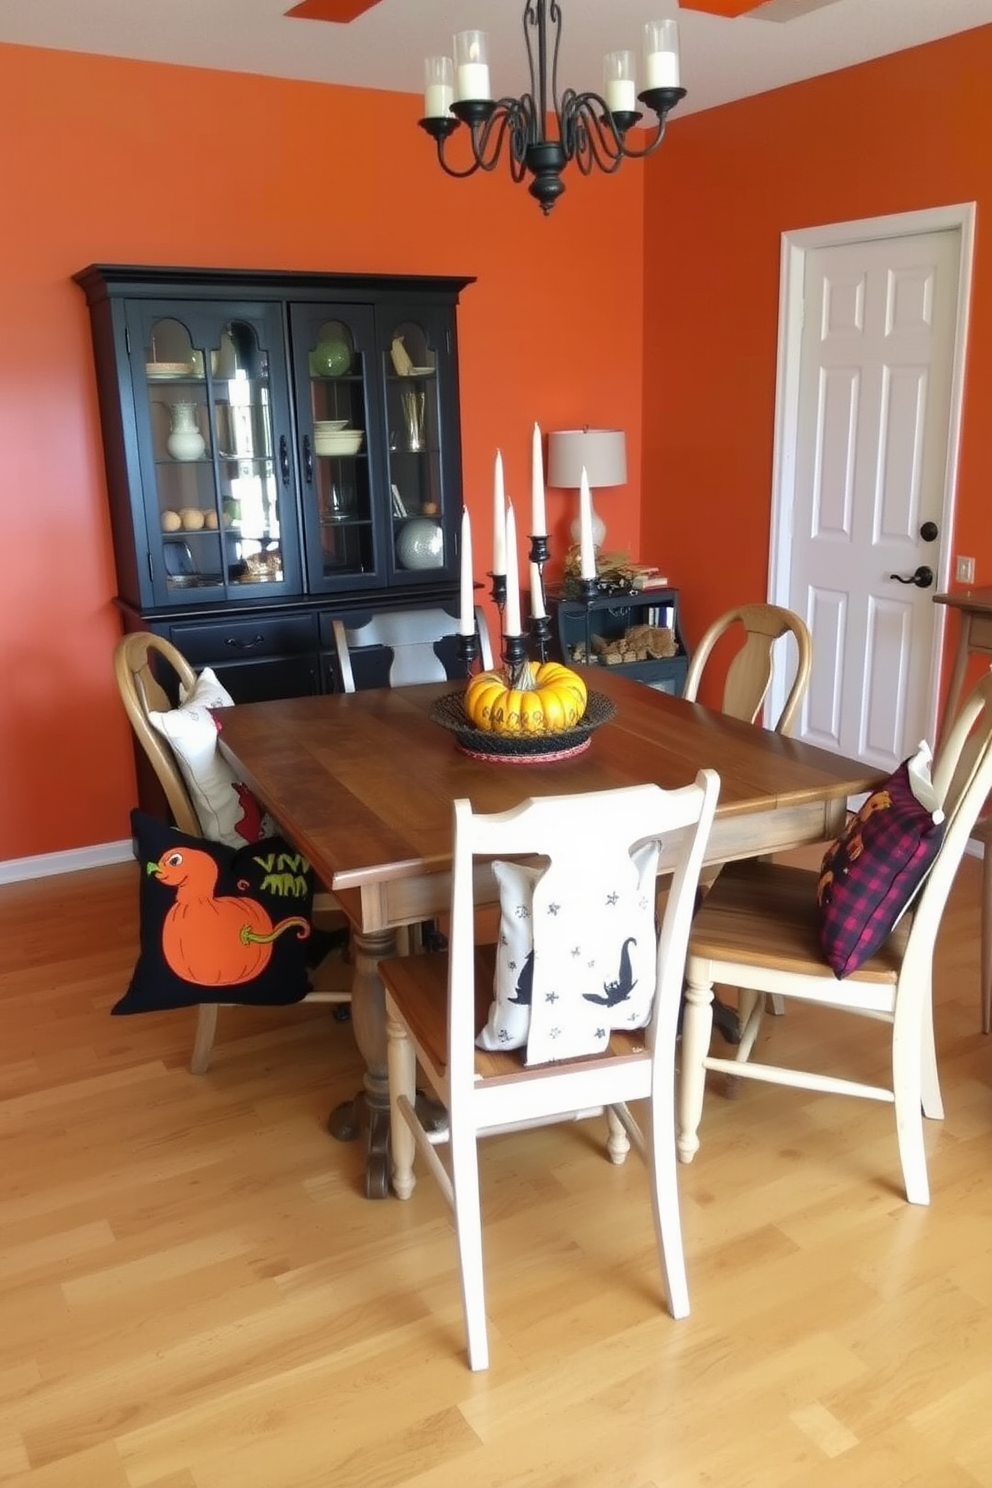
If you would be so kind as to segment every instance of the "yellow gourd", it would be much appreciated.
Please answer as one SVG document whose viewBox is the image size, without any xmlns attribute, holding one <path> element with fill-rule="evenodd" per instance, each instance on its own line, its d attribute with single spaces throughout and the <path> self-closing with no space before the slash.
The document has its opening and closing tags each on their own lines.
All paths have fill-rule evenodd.
<svg viewBox="0 0 992 1488">
<path fill-rule="evenodd" d="M 465 714 L 477 729 L 498 734 L 545 734 L 561 732 L 577 726 L 586 710 L 587 693 L 585 684 L 577 673 L 557 662 L 538 663 L 524 662 L 510 674 L 503 671 L 484 672 L 471 678 L 466 688 L 464 702 Z"/>
</svg>

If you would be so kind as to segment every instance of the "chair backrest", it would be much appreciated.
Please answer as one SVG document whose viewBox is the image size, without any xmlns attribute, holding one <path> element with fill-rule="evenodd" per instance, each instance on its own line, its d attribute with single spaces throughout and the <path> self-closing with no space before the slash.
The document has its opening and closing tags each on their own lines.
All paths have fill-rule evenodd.
<svg viewBox="0 0 992 1488">
<path fill-rule="evenodd" d="M 595 1053 L 609 1043 L 609 1029 L 622 1030 L 628 1021 L 612 972 L 627 957 L 629 914 L 636 909 L 646 936 L 639 954 L 647 953 L 648 998 L 644 999 L 638 1043 L 653 1051 L 660 1037 L 673 1058 L 686 948 L 701 865 L 719 791 L 719 777 L 712 770 L 700 770 L 694 784 L 668 792 L 652 784 L 582 794 L 533 798 L 502 814 L 475 814 L 468 799 L 454 802 L 454 857 L 449 965 L 448 1026 L 452 1112 L 459 1097 L 470 1100 L 474 1079 L 477 1010 L 464 990 L 476 984 L 474 873 L 492 873 L 492 859 L 545 863 L 533 890 L 533 957 L 529 987 L 531 1009 L 528 1060 L 573 1057 L 574 1033 L 593 1030 L 593 1043 L 580 1052 Z M 656 871 L 673 875 L 656 933 Z M 652 847 L 649 883 L 639 883 L 635 859 Z M 556 1052 L 535 1056 L 534 1041 L 537 1024 L 541 1039 Z M 549 1018 L 560 1024 L 565 1035 L 559 1044 Z M 627 906 L 622 920 L 616 919 L 618 902 Z"/>
<path fill-rule="evenodd" d="M 809 630 L 800 616 L 785 608 L 767 603 L 752 603 L 731 609 L 714 621 L 703 635 L 691 659 L 683 692 L 685 699 L 695 700 L 706 663 L 717 642 L 737 625 L 743 628 L 743 643 L 730 662 L 725 682 L 721 712 L 753 723 L 760 713 L 772 680 L 774 643 L 790 633 L 795 639 L 797 650 L 796 673 L 783 708 L 773 727 L 778 733 L 789 733 L 809 681 L 812 659 L 812 645 Z"/>
<path fill-rule="evenodd" d="M 912 957 L 932 955 L 933 945 L 950 888 L 973 829 L 992 786 L 992 669 L 981 678 L 965 699 L 941 745 L 931 772 L 935 793 L 945 812 L 945 835 L 917 902 L 903 965 Z"/>
<path fill-rule="evenodd" d="M 373 687 L 390 687 L 436 681 L 465 679 L 464 664 L 459 661 L 457 647 L 458 617 L 441 608 L 388 611 L 370 614 L 351 627 L 338 618 L 332 625 L 336 656 L 336 681 L 341 690 L 348 692 Z M 481 607 L 475 607 L 476 627 L 483 668 L 489 669 L 494 665 L 486 620 Z"/>
<path fill-rule="evenodd" d="M 117 644 L 114 654 L 114 672 L 121 698 L 135 734 L 164 792 L 174 823 L 181 831 L 194 836 L 202 835 L 198 819 L 176 760 L 167 741 L 149 724 L 148 711 L 166 711 L 175 706 L 175 697 L 170 698 L 160 680 L 166 668 L 170 670 L 177 689 L 191 690 L 196 680 L 196 673 L 179 651 L 167 641 L 149 632 L 134 632 L 123 637 Z"/>
</svg>

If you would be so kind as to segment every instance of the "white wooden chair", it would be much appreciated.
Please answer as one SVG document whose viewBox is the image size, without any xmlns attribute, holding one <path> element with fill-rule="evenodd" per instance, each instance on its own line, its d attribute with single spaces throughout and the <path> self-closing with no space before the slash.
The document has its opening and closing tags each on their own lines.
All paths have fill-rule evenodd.
<svg viewBox="0 0 992 1488">
<path fill-rule="evenodd" d="M 711 1070 L 800 1088 L 888 1101 L 895 1106 L 897 1136 L 906 1196 L 913 1204 L 929 1203 L 922 1116 L 937 1119 L 943 1115 L 934 1047 L 931 985 L 934 942 L 950 887 L 979 811 L 992 785 L 992 672 L 967 697 L 933 766 L 933 785 L 946 817 L 945 836 L 923 888 L 879 952 L 843 980 L 837 980 L 820 951 L 817 929 L 817 873 L 784 865 L 758 864 L 747 875 L 723 874 L 710 891 L 692 926 L 686 967 L 687 985 L 681 1056 L 679 1156 L 690 1162 L 699 1146 L 697 1131 L 702 1111 L 705 1071 Z M 716 981 L 843 1010 L 883 1022 L 891 1028 L 891 1079 L 887 1085 L 868 1084 L 826 1073 L 779 1067 L 751 1059 L 741 1063 L 709 1056 L 712 987 Z M 760 1021 L 763 999 L 759 994 L 740 1047 L 751 1050 Z"/>
<path fill-rule="evenodd" d="M 457 658 L 458 617 L 439 607 L 378 612 L 371 614 L 358 625 L 348 626 L 340 619 L 333 620 L 332 627 L 336 658 L 336 679 L 342 691 L 353 692 L 356 688 L 410 685 L 435 681 L 464 679 L 465 673 Z M 480 606 L 475 608 L 476 628 L 483 669 L 493 668 L 493 657 L 485 615 Z"/>
<path fill-rule="evenodd" d="M 136 632 L 123 636 L 114 649 L 114 671 L 119 693 L 135 734 L 164 793 L 173 824 L 187 835 L 202 836 L 200 824 L 180 768 L 167 740 L 149 722 L 148 713 L 166 711 L 175 705 L 162 684 L 170 676 L 175 695 L 191 691 L 197 675 L 183 655 L 169 642 L 149 632 Z M 336 956 L 327 956 L 311 973 L 313 988 L 303 1001 L 350 1004 L 351 970 Z M 190 1069 L 193 1074 L 204 1074 L 209 1066 L 217 1029 L 219 1007 L 228 1004 L 200 1003 L 197 1007 L 197 1018 Z M 314 921 L 321 928 L 343 933 L 348 923 L 332 895 L 323 891 L 314 897 Z"/>
<path fill-rule="evenodd" d="M 379 964 L 386 992 L 393 1182 L 397 1197 L 408 1199 L 414 1186 L 413 1157 L 419 1149 L 454 1210 L 470 1368 L 488 1368 L 477 1142 L 485 1134 L 592 1115 L 607 1108 L 612 1161 L 623 1161 L 632 1138 L 649 1165 L 656 1234 L 670 1311 L 681 1318 L 689 1309 L 679 1215 L 673 1122 L 675 1040 L 686 943 L 699 871 L 720 784 L 713 771 L 701 771 L 694 785 L 667 793 L 654 785 L 531 800 L 508 812 L 477 816 L 466 799 L 454 804 L 454 858 L 450 952 L 392 959 Z M 639 888 L 650 929 L 648 959 L 654 990 L 647 1028 L 600 1033 L 600 1052 L 547 1064 L 525 1064 L 525 1050 L 485 1052 L 475 1046 L 493 995 L 493 954 L 475 943 L 473 874 L 493 872 L 480 858 L 544 857 L 548 864 L 533 897 L 534 999 L 556 1015 L 571 994 L 588 1018 L 590 1011 L 578 997 L 575 949 L 561 957 L 541 953 L 552 935 L 556 944 L 590 946 L 610 911 L 598 885 L 623 882 L 631 874 L 631 846 L 652 839 L 662 840 L 660 866 L 674 874 L 655 948 L 653 884 Z M 415 1106 L 415 1070 L 417 1062 L 450 1116 L 448 1128 L 438 1133 L 423 1126 Z M 590 897 L 603 908 L 576 923 L 575 884 L 597 884 Z M 650 1123 L 643 1132 L 627 1105 L 638 1098 L 649 1102 Z M 434 1147 L 450 1140 L 450 1164 L 443 1164 Z M 560 973 L 563 993 L 542 994 Z M 611 1014 L 604 1008 L 594 1016 L 609 1025 Z M 604 1001 L 582 994 L 585 1003 Z"/>
</svg>

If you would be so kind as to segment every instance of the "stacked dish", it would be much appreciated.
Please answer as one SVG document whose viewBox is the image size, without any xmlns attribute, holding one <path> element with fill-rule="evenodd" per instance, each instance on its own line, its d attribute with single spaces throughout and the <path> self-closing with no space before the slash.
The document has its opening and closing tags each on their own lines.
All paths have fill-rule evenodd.
<svg viewBox="0 0 992 1488">
<path fill-rule="evenodd" d="M 321 429 L 319 422 L 315 425 L 314 440 L 314 447 L 316 454 L 324 456 L 346 456 L 358 454 L 364 438 L 364 431 L 341 428 Z"/>
</svg>

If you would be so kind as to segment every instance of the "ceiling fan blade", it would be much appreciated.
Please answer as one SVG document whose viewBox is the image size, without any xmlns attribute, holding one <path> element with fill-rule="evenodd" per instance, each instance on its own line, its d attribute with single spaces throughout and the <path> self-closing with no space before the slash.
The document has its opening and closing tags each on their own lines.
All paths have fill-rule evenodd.
<svg viewBox="0 0 992 1488">
<path fill-rule="evenodd" d="M 350 22 L 373 7 L 380 0 L 302 0 L 286 12 L 286 16 L 343 23 Z"/>
<path fill-rule="evenodd" d="M 681 0 L 681 8 L 710 14 L 727 18 L 735 18 L 755 9 L 761 4 L 764 0 Z"/>
</svg>

